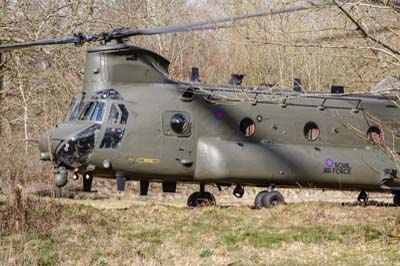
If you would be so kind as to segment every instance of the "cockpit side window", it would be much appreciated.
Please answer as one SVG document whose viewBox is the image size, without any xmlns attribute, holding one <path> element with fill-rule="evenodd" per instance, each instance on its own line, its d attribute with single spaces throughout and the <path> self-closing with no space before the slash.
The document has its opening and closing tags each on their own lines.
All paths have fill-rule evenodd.
<svg viewBox="0 0 400 266">
<path fill-rule="evenodd" d="M 104 136 L 100 145 L 100 148 L 105 148 L 118 149 L 119 147 L 125 132 L 125 129 L 123 128 L 106 128 L 106 130 Z"/>
<path fill-rule="evenodd" d="M 127 124 L 128 120 L 129 114 L 128 110 L 124 104 L 120 103 L 121 104 L 112 104 L 110 109 L 107 121 L 107 123 L 113 124 L 117 124 L 118 123 L 123 125 Z"/>
<path fill-rule="evenodd" d="M 127 124 L 129 113 L 127 109 L 124 104 L 118 104 L 119 107 L 122 113 L 120 121 L 120 124 Z"/>
<path fill-rule="evenodd" d="M 108 120 L 107 122 L 110 123 L 116 123 L 118 122 L 119 112 L 116 107 L 115 104 L 111 104 L 113 105 L 111 106 L 109 115 Z"/>
</svg>

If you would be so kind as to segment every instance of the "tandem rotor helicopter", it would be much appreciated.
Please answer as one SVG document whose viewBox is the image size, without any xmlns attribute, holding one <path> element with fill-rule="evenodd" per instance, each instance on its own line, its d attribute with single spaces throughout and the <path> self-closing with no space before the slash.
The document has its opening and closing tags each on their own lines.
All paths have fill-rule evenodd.
<svg viewBox="0 0 400 266">
<path fill-rule="evenodd" d="M 72 43 L 79 46 L 87 42 L 97 41 L 102 43 L 87 50 L 83 91 L 73 98 L 66 120 L 42 135 L 39 141 L 40 159 L 53 162 L 56 168 L 55 183 L 59 190 L 67 184 L 68 172 L 73 172 L 73 179 L 83 178 L 83 191 L 91 191 L 93 177 L 116 179 L 118 190 L 123 191 L 127 180 L 140 181 L 140 195 L 147 195 L 150 182 L 162 182 L 163 192 L 176 192 L 177 182 L 200 183 L 200 190 L 190 195 L 186 204 L 191 207 L 216 203 L 214 195 L 204 189 L 207 184 L 215 184 L 219 187 L 235 185 L 233 193 L 236 197 L 243 197 L 245 186 L 256 186 L 268 188 L 255 196 L 255 208 L 268 208 L 284 203 L 284 197 L 274 187 L 310 187 L 361 191 L 358 200 L 365 203 L 368 198 L 367 191 L 382 191 L 392 193 L 395 205 L 400 206 L 400 121 L 399 78 L 389 78 L 380 83 L 374 93 L 356 94 L 344 93 L 343 87 L 333 87 L 331 93 L 303 91 L 298 81 L 292 89 L 279 89 L 265 85 L 250 87 L 240 86 L 242 75 L 233 75 L 229 85 L 217 86 L 201 84 L 198 79 L 198 69 L 193 69 L 191 83 L 170 80 L 168 73 L 169 61 L 155 52 L 125 43 L 126 38 L 134 36 L 163 34 L 177 32 L 218 29 L 222 23 L 249 18 L 313 9 L 315 5 L 309 6 L 293 6 L 250 14 L 184 24 L 137 30 L 119 29 L 112 32 L 92 35 L 77 34 L 71 38 L 52 39 L 22 43 L 0 45 L 0 51 L 39 45 L 66 44 Z"/>
</svg>

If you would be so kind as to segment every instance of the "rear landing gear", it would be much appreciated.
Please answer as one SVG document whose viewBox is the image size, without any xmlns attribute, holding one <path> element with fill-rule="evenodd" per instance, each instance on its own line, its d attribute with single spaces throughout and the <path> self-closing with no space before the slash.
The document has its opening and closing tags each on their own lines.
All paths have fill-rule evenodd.
<svg viewBox="0 0 400 266">
<path fill-rule="evenodd" d="M 393 197 L 393 202 L 395 206 L 400 207 L 400 192 L 399 194 L 398 192 L 394 194 Z"/>
<path fill-rule="evenodd" d="M 368 194 L 364 191 L 366 190 L 362 190 L 357 198 L 358 201 L 363 204 L 367 204 L 368 200 Z"/>
<path fill-rule="evenodd" d="M 205 191 L 205 186 L 204 184 L 200 184 L 200 190 L 199 192 L 195 192 L 190 195 L 187 202 L 188 207 L 196 207 L 207 206 L 216 205 L 216 200 L 213 194 Z"/>
<path fill-rule="evenodd" d="M 276 207 L 280 205 L 284 205 L 285 201 L 283 196 L 280 192 L 270 190 L 272 191 L 262 191 L 258 193 L 255 199 L 254 207 L 257 209 L 266 208 L 272 208 Z"/>
</svg>

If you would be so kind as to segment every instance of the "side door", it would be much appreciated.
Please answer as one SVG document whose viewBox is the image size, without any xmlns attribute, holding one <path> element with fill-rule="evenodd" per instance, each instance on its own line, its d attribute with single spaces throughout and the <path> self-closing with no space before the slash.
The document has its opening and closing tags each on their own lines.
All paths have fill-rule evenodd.
<svg viewBox="0 0 400 266">
<path fill-rule="evenodd" d="M 196 128 L 194 127 L 193 118 L 189 112 L 178 110 L 170 110 L 162 112 L 162 156 L 164 163 L 169 167 L 168 172 L 176 175 L 177 176 L 192 176 L 194 172 L 196 155 L 195 150 Z"/>
</svg>

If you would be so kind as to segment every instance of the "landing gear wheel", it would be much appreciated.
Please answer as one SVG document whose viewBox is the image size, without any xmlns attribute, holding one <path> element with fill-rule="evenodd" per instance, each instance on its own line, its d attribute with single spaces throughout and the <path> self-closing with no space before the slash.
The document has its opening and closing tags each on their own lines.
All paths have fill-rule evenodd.
<svg viewBox="0 0 400 266">
<path fill-rule="evenodd" d="M 196 207 L 205 206 L 216 205 L 216 201 L 214 196 L 212 193 L 208 192 L 193 192 L 189 197 L 187 203 L 188 207 Z"/>
<path fill-rule="evenodd" d="M 92 191 L 91 190 L 93 178 L 93 176 L 89 174 L 85 174 L 82 179 L 83 181 L 83 191 L 88 192 Z"/>
<path fill-rule="evenodd" d="M 368 200 L 368 194 L 364 191 L 366 190 L 362 190 L 359 195 L 357 199 L 360 203 L 365 204 L 367 204 Z"/>
<path fill-rule="evenodd" d="M 263 191 L 259 192 L 255 198 L 254 204 L 254 208 L 257 209 L 261 209 L 263 207 L 262 204 L 262 199 L 266 194 L 267 193 L 269 192 L 267 191 Z"/>
<path fill-rule="evenodd" d="M 285 201 L 283 196 L 280 192 L 276 191 L 268 191 L 261 199 L 262 207 L 267 208 L 272 208 L 285 204 Z"/>
<path fill-rule="evenodd" d="M 397 194 L 394 194 L 393 198 L 393 202 L 395 206 L 400 207 L 400 193 L 395 193 Z"/>
</svg>

